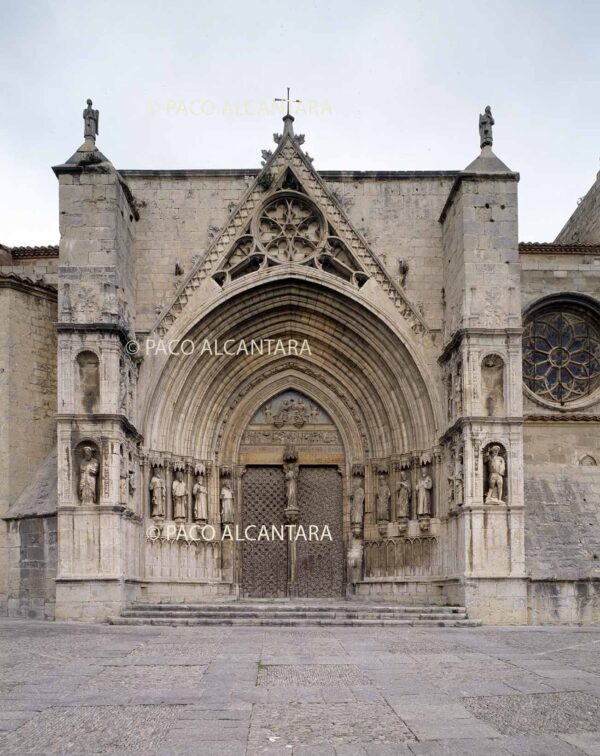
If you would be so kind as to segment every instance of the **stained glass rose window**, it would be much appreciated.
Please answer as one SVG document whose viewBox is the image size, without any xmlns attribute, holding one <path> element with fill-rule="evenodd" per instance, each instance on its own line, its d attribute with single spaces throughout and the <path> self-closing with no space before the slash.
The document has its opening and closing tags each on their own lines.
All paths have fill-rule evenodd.
<svg viewBox="0 0 600 756">
<path fill-rule="evenodd" d="M 525 323 L 523 338 L 523 372 L 525 385 L 537 395 L 548 400 L 564 404 L 587 396 L 600 384 L 600 333 L 592 320 L 584 315 L 566 310 L 560 311 L 553 310 L 536 314 Z"/>
</svg>

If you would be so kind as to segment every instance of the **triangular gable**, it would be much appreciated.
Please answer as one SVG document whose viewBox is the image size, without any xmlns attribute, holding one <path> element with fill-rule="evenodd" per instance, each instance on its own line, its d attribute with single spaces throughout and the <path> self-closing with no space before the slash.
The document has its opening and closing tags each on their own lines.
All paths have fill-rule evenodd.
<svg viewBox="0 0 600 756">
<path fill-rule="evenodd" d="M 300 147 L 304 140 L 303 135 L 294 135 L 292 127 L 293 116 L 285 116 L 283 135 L 274 134 L 278 146 L 274 153 L 263 151 L 263 168 L 234 210 L 220 233 L 180 287 L 172 303 L 161 315 L 153 331 L 162 337 L 174 323 L 204 279 L 211 275 L 221 286 L 231 279 L 252 271 L 284 261 L 315 266 L 339 276 L 359 287 L 371 277 L 381 286 L 415 333 L 423 333 L 428 330 L 422 317 L 406 297 L 402 289 L 389 275 L 360 233 L 356 231 L 333 195 L 312 166 L 312 160 Z M 269 234 L 269 227 L 277 229 L 277 222 L 291 229 L 291 235 L 300 228 L 299 238 L 295 237 L 294 248 L 274 233 Z M 298 244 L 307 250 L 304 260 L 295 260 L 295 251 Z M 293 222 L 286 225 L 285 220 L 291 213 Z M 310 217 L 311 206 L 315 210 L 314 219 Z"/>
</svg>

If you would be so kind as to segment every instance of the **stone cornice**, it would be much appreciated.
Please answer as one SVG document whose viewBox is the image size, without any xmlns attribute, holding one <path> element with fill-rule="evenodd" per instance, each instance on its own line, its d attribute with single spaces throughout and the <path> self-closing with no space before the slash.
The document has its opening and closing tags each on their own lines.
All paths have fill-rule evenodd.
<svg viewBox="0 0 600 756">
<path fill-rule="evenodd" d="M 577 244 L 573 243 L 569 244 L 545 243 L 535 242 L 520 242 L 518 248 L 520 254 L 548 254 L 571 255 L 589 255 L 596 256 L 600 255 L 600 244 Z"/>
<path fill-rule="evenodd" d="M 600 423 L 600 414 L 570 413 L 562 413 L 560 414 L 528 414 L 523 417 L 524 422 L 591 422 Z"/>
<path fill-rule="evenodd" d="M 453 333 L 450 339 L 443 348 L 441 353 L 438 358 L 438 363 L 442 364 L 448 360 L 453 352 L 459 347 L 464 339 L 471 336 L 481 337 L 492 336 L 521 336 L 523 328 L 519 327 L 497 328 L 468 327 L 459 329 Z"/>
<path fill-rule="evenodd" d="M 117 323 L 100 322 L 84 323 L 79 323 L 57 322 L 55 326 L 58 333 L 101 333 L 117 335 L 124 346 L 134 338 L 127 332 L 124 326 Z"/>
<path fill-rule="evenodd" d="M 0 270 L 0 288 L 8 288 L 50 300 L 50 301 L 57 302 L 57 288 L 51 285 L 41 282 L 36 282 L 29 278 L 12 273 L 2 273 Z"/>
<path fill-rule="evenodd" d="M 126 416 L 120 413 L 56 413 L 56 421 L 74 421 L 79 423 L 84 422 L 117 422 L 124 426 L 127 432 L 134 437 L 135 442 L 143 443 L 144 437 L 130 421 Z M 99 427 L 100 436 L 101 434 L 102 427 Z"/>
</svg>

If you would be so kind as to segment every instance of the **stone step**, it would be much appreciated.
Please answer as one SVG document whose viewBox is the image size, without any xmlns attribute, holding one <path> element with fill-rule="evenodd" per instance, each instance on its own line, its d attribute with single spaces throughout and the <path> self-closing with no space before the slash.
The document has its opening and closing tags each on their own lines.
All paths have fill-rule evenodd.
<svg viewBox="0 0 600 756">
<path fill-rule="evenodd" d="M 332 626 L 379 626 L 442 627 L 478 627 L 482 624 L 480 620 L 475 620 L 452 618 L 441 620 L 412 618 L 408 619 L 366 619 L 362 618 L 348 619 L 321 618 L 317 617 L 305 618 L 255 617 L 239 617 L 221 616 L 217 618 L 199 617 L 171 617 L 167 616 L 151 617 L 140 617 L 119 616 L 107 618 L 110 625 L 191 626 L 211 625 L 224 626 L 283 626 L 287 627 Z"/>
<path fill-rule="evenodd" d="M 322 620 L 345 619 L 375 619 L 379 620 L 394 619 L 442 620 L 461 619 L 466 619 L 466 613 L 429 612 L 421 613 L 392 613 L 365 611 L 334 611 L 315 613 L 301 611 L 271 612 L 267 610 L 257 611 L 216 612 L 209 609 L 203 610 L 172 610 L 168 612 L 146 609 L 130 608 L 122 612 L 122 617 L 155 618 L 167 617 L 172 618 L 208 618 L 226 620 L 230 618 L 240 619 L 244 618 L 255 619 L 309 619 Z"/>
<path fill-rule="evenodd" d="M 383 605 L 353 602 L 339 603 L 307 603 L 275 602 L 263 603 L 239 601 L 228 603 L 146 603 L 140 602 L 131 604 L 127 610 L 156 611 L 162 612 L 183 611 L 211 611 L 225 614 L 243 612 L 261 612 L 284 613 L 295 611 L 318 614 L 325 612 L 340 611 L 349 612 L 371 612 L 395 614 L 436 614 L 441 613 L 454 615 L 466 613 L 465 607 L 441 605 L 403 605 L 389 604 Z"/>
</svg>

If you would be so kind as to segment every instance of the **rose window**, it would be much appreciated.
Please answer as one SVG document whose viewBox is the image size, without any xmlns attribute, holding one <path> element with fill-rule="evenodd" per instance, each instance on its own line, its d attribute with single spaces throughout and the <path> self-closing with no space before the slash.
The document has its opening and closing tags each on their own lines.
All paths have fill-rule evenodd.
<svg viewBox="0 0 600 756">
<path fill-rule="evenodd" d="M 588 396 L 600 382 L 600 333 L 589 319 L 571 312 L 558 312 L 554 311 L 535 316 L 525 324 L 523 336 L 523 372 L 525 385 L 537 395 L 543 398 L 563 404 Z"/>
<path fill-rule="evenodd" d="M 315 206 L 300 196 L 292 195 L 284 195 L 273 200 L 264 207 L 257 220 L 256 237 L 262 247 L 269 256 L 281 262 L 302 261 L 314 255 L 324 244 L 326 237 L 324 220 Z"/>
</svg>

